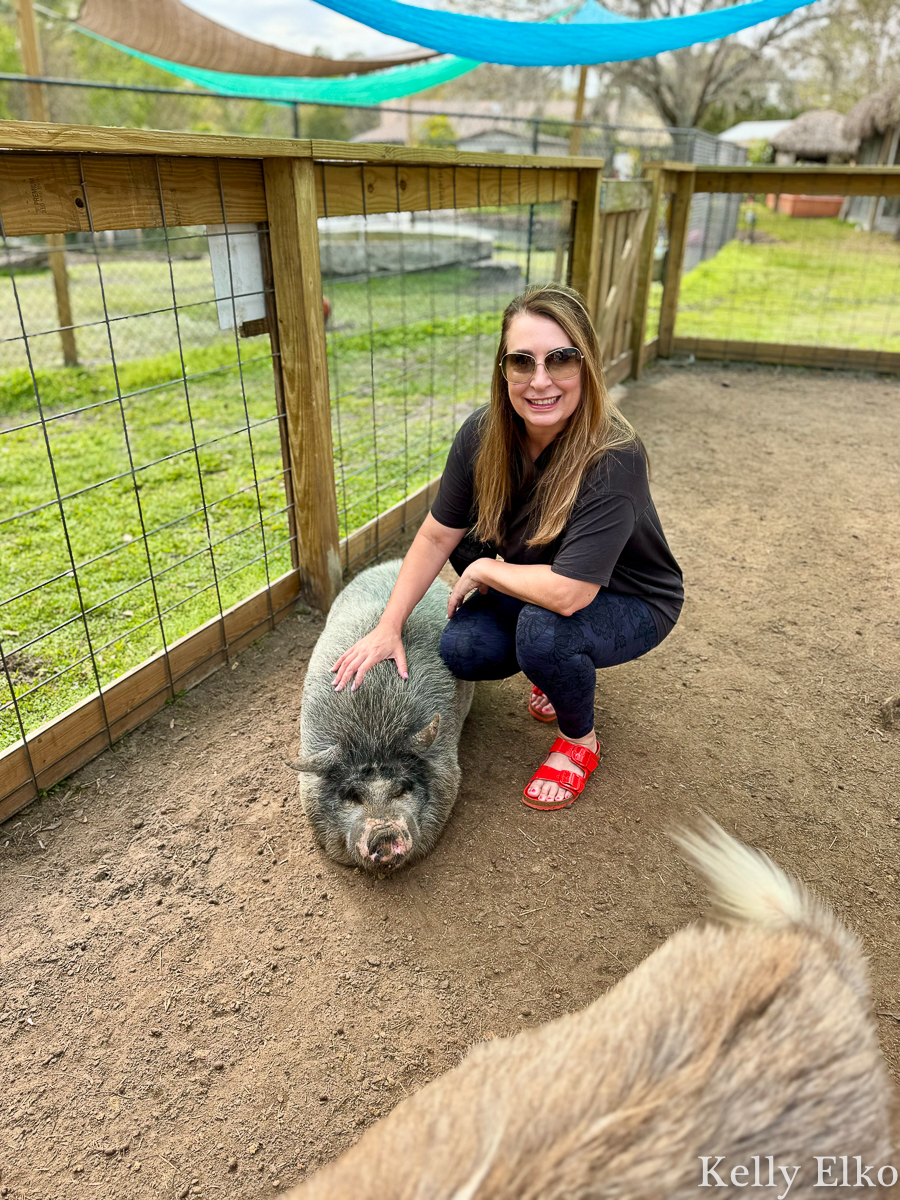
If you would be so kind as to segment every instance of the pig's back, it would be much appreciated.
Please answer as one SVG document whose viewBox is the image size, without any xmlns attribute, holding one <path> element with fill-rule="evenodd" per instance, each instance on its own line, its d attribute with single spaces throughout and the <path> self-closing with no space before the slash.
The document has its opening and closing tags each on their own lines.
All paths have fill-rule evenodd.
<svg viewBox="0 0 900 1200">
<path fill-rule="evenodd" d="M 409 617 L 402 635 L 409 668 L 409 681 L 401 679 L 393 660 L 378 664 L 367 674 L 361 689 L 352 693 L 349 686 L 339 693 L 334 691 L 331 668 L 338 657 L 375 627 L 387 604 L 402 562 L 395 559 L 358 574 L 339 595 L 331 609 L 325 627 L 311 656 L 304 688 L 301 716 L 301 744 L 306 754 L 349 740 L 369 739 L 382 750 L 401 743 L 428 724 L 436 711 L 449 722 L 455 722 L 457 682 L 439 657 L 440 636 L 447 619 L 446 608 L 450 589 L 437 579 Z"/>
</svg>

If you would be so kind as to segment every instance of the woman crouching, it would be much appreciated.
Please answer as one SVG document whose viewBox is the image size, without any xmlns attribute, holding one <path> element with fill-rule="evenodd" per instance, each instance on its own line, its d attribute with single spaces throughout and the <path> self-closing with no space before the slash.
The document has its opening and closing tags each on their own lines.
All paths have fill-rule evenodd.
<svg viewBox="0 0 900 1200">
<path fill-rule="evenodd" d="M 531 287 L 505 309 L 489 405 L 473 413 L 459 429 L 449 454 L 438 496 L 407 553 L 392 594 L 376 629 L 344 653 L 334 665 L 335 688 L 359 687 L 367 671 L 379 661 L 393 658 L 402 677 L 408 674 L 401 636 L 404 622 L 449 558 L 460 577 L 451 593 L 440 655 L 455 676 L 469 680 L 501 679 L 522 671 L 534 685 L 527 707 L 536 720 L 558 722 L 560 735 L 524 790 L 524 803 L 535 809 L 559 809 L 572 803 L 597 764 L 599 749 L 594 726 L 595 670 L 631 661 L 653 649 L 673 628 L 683 603 L 682 573 L 668 546 L 649 491 L 646 454 L 638 435 L 611 402 L 603 380 L 599 346 L 587 309 L 578 293 L 559 284 Z"/>
</svg>

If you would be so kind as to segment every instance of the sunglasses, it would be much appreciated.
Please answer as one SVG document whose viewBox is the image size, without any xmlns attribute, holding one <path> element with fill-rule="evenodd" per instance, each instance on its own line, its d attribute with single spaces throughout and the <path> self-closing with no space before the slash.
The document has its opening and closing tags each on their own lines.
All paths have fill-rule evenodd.
<svg viewBox="0 0 900 1200">
<path fill-rule="evenodd" d="M 558 381 L 574 378 L 580 374 L 583 357 L 582 352 L 574 347 L 563 347 L 552 350 L 544 357 L 543 364 L 551 379 Z M 509 352 L 500 359 L 500 368 L 504 378 L 507 382 L 521 385 L 530 383 L 537 369 L 538 362 L 532 354 L 525 352 Z"/>
</svg>

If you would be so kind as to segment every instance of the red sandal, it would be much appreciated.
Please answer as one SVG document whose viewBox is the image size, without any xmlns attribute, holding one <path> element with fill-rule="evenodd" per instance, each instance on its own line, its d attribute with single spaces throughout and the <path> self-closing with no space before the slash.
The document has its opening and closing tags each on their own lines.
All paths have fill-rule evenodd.
<svg viewBox="0 0 900 1200">
<path fill-rule="evenodd" d="M 534 684 L 528 703 L 528 711 L 533 718 L 544 723 L 550 723 L 556 720 L 556 714 L 555 711 L 552 715 L 540 713 L 534 709 L 532 702 L 536 695 L 546 696 L 540 689 Z"/>
<path fill-rule="evenodd" d="M 570 806 L 583 789 L 588 778 L 599 763 L 598 755 L 585 746 L 571 742 L 559 736 L 554 742 L 551 751 L 561 753 L 584 770 L 584 775 L 580 775 L 573 771 L 562 770 L 544 765 L 540 766 L 529 781 L 529 787 L 535 780 L 544 780 L 556 783 L 571 791 L 572 795 L 567 800 L 542 801 L 531 797 L 523 792 L 523 801 L 525 805 L 537 810 L 550 811 Z"/>
</svg>

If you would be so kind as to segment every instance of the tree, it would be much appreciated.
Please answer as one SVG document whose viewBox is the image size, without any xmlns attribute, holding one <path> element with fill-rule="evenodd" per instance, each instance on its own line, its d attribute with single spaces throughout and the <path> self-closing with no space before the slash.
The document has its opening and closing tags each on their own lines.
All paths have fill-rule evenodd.
<svg viewBox="0 0 900 1200">
<path fill-rule="evenodd" d="M 830 107 L 845 112 L 858 100 L 900 75 L 900 13 L 895 0 L 841 0 L 832 4 L 832 18 L 801 45 L 787 47 L 788 68 L 795 79 L 798 98 L 803 108 Z"/>
<path fill-rule="evenodd" d="M 749 95 L 760 101 L 781 79 L 782 73 L 774 59 L 773 52 L 821 25 L 828 15 L 828 10 L 817 5 L 716 42 L 699 44 L 628 62 L 607 64 L 598 68 L 607 84 L 635 89 L 651 104 L 666 125 L 689 128 L 703 125 L 710 111 L 717 107 L 720 113 L 737 107 L 742 97 L 745 107 Z M 655 19 L 708 11 L 733 4 L 720 5 L 713 0 L 611 0 L 610 6 L 627 16 L 639 19 Z"/>
<path fill-rule="evenodd" d="M 738 120 L 795 115 L 805 107 L 833 104 L 841 108 L 875 86 L 872 81 L 898 60 L 897 0 L 821 0 L 815 5 L 716 42 L 699 44 L 649 58 L 597 66 L 602 86 L 591 106 L 591 119 L 610 120 L 610 99 L 620 101 L 637 92 L 668 126 L 708 128 L 715 133 Z M 469 97 L 505 99 L 522 96 L 540 103 L 560 92 L 561 69 L 512 68 L 487 65 L 455 83 L 450 94 L 463 100 Z M 665 18 L 729 7 L 741 0 L 604 0 L 607 6 L 626 16 L 639 19 Z M 561 5 L 535 0 L 447 0 L 453 8 L 489 16 L 538 21 L 547 17 Z M 850 60 L 852 81 L 840 90 L 843 66 Z"/>
<path fill-rule="evenodd" d="M 340 108 L 327 106 L 310 106 L 301 110 L 302 118 L 301 136 L 317 139 L 332 140 L 349 140 L 352 135 L 350 125 L 344 110 Z"/>
<path fill-rule="evenodd" d="M 426 146 L 447 147 L 455 147 L 457 135 L 448 117 L 443 114 L 436 114 L 423 120 L 417 144 Z"/>
<path fill-rule="evenodd" d="M 14 15 L 6 4 L 0 3 L 0 70 L 7 73 L 20 73 L 22 69 L 21 60 L 18 52 L 14 21 Z M 0 82 L 0 119 L 9 119 L 25 115 L 15 111 L 12 95 L 12 89 L 15 85 Z"/>
<path fill-rule="evenodd" d="M 716 102 L 709 107 L 697 126 L 716 135 L 740 121 L 760 121 L 793 118 L 801 113 L 803 106 L 798 102 L 794 82 L 786 78 L 779 87 L 770 81 L 763 91 L 749 82 L 726 99 Z"/>
</svg>

